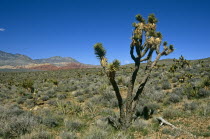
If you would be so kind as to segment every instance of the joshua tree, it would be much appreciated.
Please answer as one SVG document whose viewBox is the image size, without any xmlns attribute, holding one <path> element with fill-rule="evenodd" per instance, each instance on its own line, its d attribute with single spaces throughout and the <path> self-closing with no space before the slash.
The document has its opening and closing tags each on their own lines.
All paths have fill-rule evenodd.
<svg viewBox="0 0 210 139">
<path fill-rule="evenodd" d="M 173 60 L 176 65 L 177 65 L 179 69 L 184 69 L 185 67 L 189 67 L 190 65 L 190 61 L 187 60 L 181 55 L 178 60 L 176 59 Z"/>
<path fill-rule="evenodd" d="M 136 17 L 137 23 L 133 23 L 134 29 L 132 33 L 132 40 L 130 46 L 130 55 L 135 64 L 135 67 L 131 76 L 125 101 L 123 101 L 119 88 L 115 79 L 115 75 L 120 66 L 120 62 L 117 60 L 115 60 L 111 63 L 107 63 L 106 52 L 101 42 L 94 45 L 95 54 L 99 58 L 101 66 L 102 66 L 115 92 L 118 101 L 118 105 L 120 113 L 119 119 L 113 122 L 113 119 L 109 119 L 110 122 L 114 124 L 118 128 L 125 129 L 129 127 L 134 119 L 133 115 L 134 115 L 139 98 L 150 76 L 152 70 L 155 66 L 159 60 L 161 56 L 167 55 L 174 51 L 173 45 L 167 46 L 167 42 L 162 42 L 162 35 L 160 32 L 156 32 L 156 23 L 158 22 L 154 14 L 149 14 L 147 21 L 139 14 Z M 144 77 L 142 77 L 142 82 L 140 83 L 136 92 L 134 92 L 134 86 L 138 72 L 140 67 L 140 63 L 146 61 L 147 65 L 145 71 Z M 152 56 L 155 52 L 155 60 L 152 61 Z M 163 45 L 163 49 L 164 50 L 160 51 L 160 45 Z"/>
</svg>

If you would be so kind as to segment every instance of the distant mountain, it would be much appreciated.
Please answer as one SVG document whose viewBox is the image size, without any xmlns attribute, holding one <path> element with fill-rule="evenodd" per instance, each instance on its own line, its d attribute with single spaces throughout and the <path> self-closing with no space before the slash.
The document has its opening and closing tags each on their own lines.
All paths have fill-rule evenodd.
<svg viewBox="0 0 210 139">
<path fill-rule="evenodd" d="M 90 65 L 83 64 L 74 59 L 70 57 L 64 57 L 56 56 L 48 58 L 42 59 L 34 59 L 34 60 L 29 57 L 25 55 L 17 54 L 13 54 L 1 51 L 0 52 L 0 69 L 27 69 L 46 70 L 55 70 L 66 69 L 79 68 L 83 68 L 94 67 Z"/>
<path fill-rule="evenodd" d="M 0 52 L 0 66 L 10 65 L 11 66 L 26 65 L 30 63 L 34 63 L 36 62 L 29 57 L 24 55 L 18 54 L 14 54 L 8 53 L 1 51 Z"/>
<path fill-rule="evenodd" d="M 53 64 L 65 62 L 71 63 L 72 62 L 79 63 L 78 61 L 70 57 L 64 57 L 56 56 L 44 59 L 36 59 L 34 60 L 29 57 L 25 55 L 19 54 L 13 54 L 1 51 L 0 52 L 0 66 L 10 65 L 11 66 L 19 66 L 31 64 L 39 64 L 48 63 Z"/>
<path fill-rule="evenodd" d="M 78 61 L 72 58 L 68 57 L 65 57 L 56 56 L 52 57 L 44 59 L 37 59 L 33 60 L 36 61 L 38 63 L 48 63 L 52 64 L 66 62 L 70 62 L 68 63 L 72 62 L 79 63 Z"/>
</svg>

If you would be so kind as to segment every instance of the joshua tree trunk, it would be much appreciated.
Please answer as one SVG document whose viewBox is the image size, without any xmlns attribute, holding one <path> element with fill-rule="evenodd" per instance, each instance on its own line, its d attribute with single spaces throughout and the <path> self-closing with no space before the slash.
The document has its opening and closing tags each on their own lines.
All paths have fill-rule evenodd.
<svg viewBox="0 0 210 139">
<path fill-rule="evenodd" d="M 133 116 L 135 112 L 137 103 L 138 103 L 140 95 L 141 95 L 146 84 L 150 76 L 152 70 L 159 60 L 161 56 L 170 54 L 174 50 L 172 45 L 167 46 L 167 42 L 163 42 L 163 49 L 160 53 L 160 47 L 162 43 L 162 37 L 161 33 L 156 31 L 156 26 L 157 20 L 153 14 L 148 16 L 147 24 L 141 15 L 136 15 L 136 19 L 139 23 L 133 23 L 134 29 L 132 33 L 132 41 L 130 45 L 130 55 L 135 64 L 134 70 L 130 79 L 127 95 L 125 102 L 124 103 L 118 86 L 115 80 L 115 75 L 117 70 L 119 69 L 120 63 L 117 59 L 111 63 L 108 63 L 106 57 L 105 59 L 106 52 L 101 43 L 97 43 L 94 47 L 96 56 L 100 59 L 101 64 L 115 92 L 116 97 L 117 97 L 120 114 L 119 121 L 118 119 L 118 124 L 114 124 L 120 126 L 116 128 L 127 129 L 131 125 L 133 120 L 134 120 Z M 134 92 L 134 88 L 136 79 L 140 68 L 140 63 L 146 61 L 147 66 L 144 70 L 145 74 L 136 92 Z M 155 51 L 156 53 L 156 57 L 154 61 L 152 61 L 152 56 Z M 109 119 L 111 120 L 113 124 L 113 120 Z"/>
</svg>

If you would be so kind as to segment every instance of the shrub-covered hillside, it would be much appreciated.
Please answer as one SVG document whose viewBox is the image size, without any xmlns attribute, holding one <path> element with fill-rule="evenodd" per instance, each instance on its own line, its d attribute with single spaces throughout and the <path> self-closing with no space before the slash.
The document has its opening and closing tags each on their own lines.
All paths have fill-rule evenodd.
<svg viewBox="0 0 210 139">
<path fill-rule="evenodd" d="M 19 72 L 0 72 L 0 138 L 6 139 L 9 138 L 34 139 L 51 139 L 55 138 L 68 139 L 82 138 L 87 139 L 101 139 L 105 138 L 116 139 L 145 138 L 173 138 L 177 137 L 184 138 L 195 138 L 210 137 L 210 65 L 208 59 L 203 61 L 191 61 L 189 65 L 182 68 L 177 68 L 173 71 L 173 61 L 166 63 L 160 62 L 152 74 L 140 98 L 141 100 L 137 107 L 137 112 L 134 116 L 136 117 L 133 125 L 126 131 L 114 129 L 107 121 L 107 117 L 111 116 L 116 117 L 119 113 L 117 100 L 112 88 L 104 74 L 100 68 L 88 69 L 49 71 Z M 122 92 L 126 92 L 133 65 L 120 66 L 122 67 L 116 74 L 117 81 L 120 86 L 120 90 L 122 93 L 123 100 L 126 96 Z M 178 128 L 175 129 L 166 125 L 160 126 L 155 117 L 162 117 Z M 147 115 L 144 114 L 145 106 L 150 113 Z M 141 82 L 141 76 L 137 76 L 137 83 Z M 140 72 L 145 69 L 141 67 L 139 74 L 143 74 Z"/>
</svg>

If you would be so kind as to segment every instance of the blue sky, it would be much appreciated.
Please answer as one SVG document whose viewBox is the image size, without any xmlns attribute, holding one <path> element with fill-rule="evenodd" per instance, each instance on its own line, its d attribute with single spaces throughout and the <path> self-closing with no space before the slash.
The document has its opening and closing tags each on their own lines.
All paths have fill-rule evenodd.
<svg viewBox="0 0 210 139">
<path fill-rule="evenodd" d="M 93 46 L 95 43 L 99 42 L 103 43 L 107 50 L 107 56 L 109 60 L 118 59 L 124 64 L 132 62 L 129 53 L 129 47 L 132 28 L 131 24 L 135 21 L 135 15 L 140 13 L 146 18 L 150 13 L 154 13 L 158 19 L 157 30 L 163 33 L 163 41 L 168 41 L 168 43 L 173 44 L 175 48 L 175 52 L 164 58 L 178 58 L 181 54 L 187 59 L 196 59 L 210 57 L 210 29 L 209 25 L 210 21 L 210 0 L 0 0 L 0 50 L 12 53 L 17 53 L 24 54 L 34 59 L 45 58 L 53 56 L 61 56 L 74 58 L 83 63 L 90 64 L 99 64 L 99 62 L 94 55 Z"/>
</svg>

